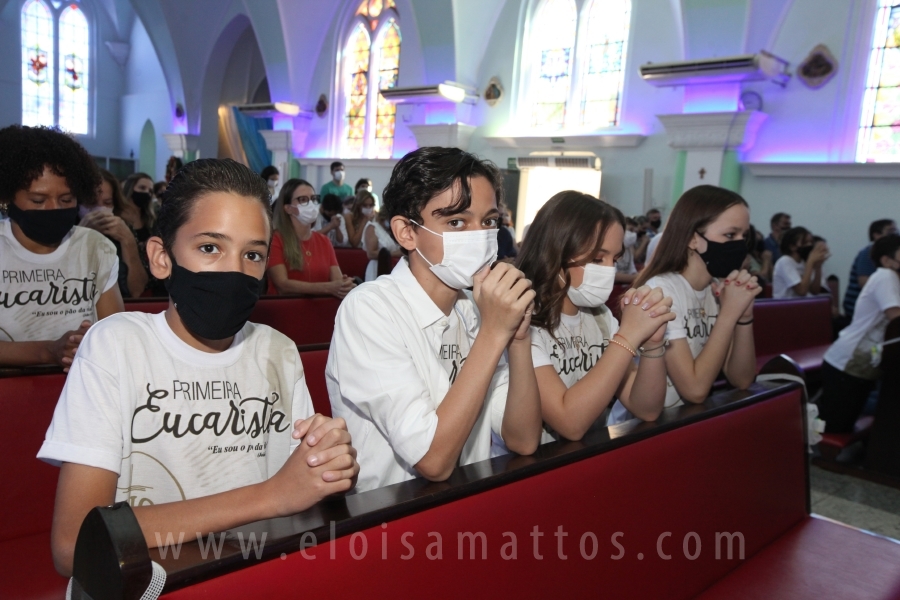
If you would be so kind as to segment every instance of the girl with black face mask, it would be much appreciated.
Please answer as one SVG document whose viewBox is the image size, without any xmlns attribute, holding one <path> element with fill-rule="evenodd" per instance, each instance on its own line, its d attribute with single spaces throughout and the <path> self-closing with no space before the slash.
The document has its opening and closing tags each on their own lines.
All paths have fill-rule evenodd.
<svg viewBox="0 0 900 600">
<path fill-rule="evenodd" d="M 8 220 L 0 221 L 0 270 L 3 276 L 0 291 L 0 364 L 10 366 L 57 364 L 67 370 L 87 328 L 100 319 L 124 309 L 117 284 L 118 262 L 114 245 L 98 232 L 76 226 L 80 203 L 93 201 L 100 178 L 92 159 L 77 142 L 55 129 L 12 126 L 0 130 L 0 203 L 4 204 Z"/>
<path fill-rule="evenodd" d="M 814 243 L 812 234 L 804 227 L 796 227 L 789 230 L 782 236 L 781 245 L 782 255 L 775 264 L 773 276 L 773 297 L 781 299 L 802 297 L 827 291 L 822 269 L 823 264 L 830 255 L 827 244 L 824 240 Z"/>
<path fill-rule="evenodd" d="M 306 509 L 328 495 L 349 490 L 359 469 L 344 422 L 314 415 L 300 359 L 293 341 L 270 327 L 246 322 L 259 296 L 271 235 L 267 184 L 246 167 L 230 160 L 203 159 L 186 164 L 171 181 L 148 250 L 153 275 L 167 282 L 170 298 L 167 310 L 158 314 L 124 312 L 93 327 L 79 350 L 38 458 L 63 466 L 57 493 L 52 538 L 54 559 L 59 571 L 68 573 L 80 524 L 91 507 L 129 500 L 150 548 L 171 534 L 175 539 L 201 537 L 261 519 L 290 515 Z"/>
<path fill-rule="evenodd" d="M 123 184 L 123 191 L 125 199 L 125 205 L 121 216 L 132 228 L 137 236 L 140 243 L 144 244 L 150 237 L 156 218 L 152 194 L 154 185 L 153 179 L 147 173 L 134 173 L 127 178 Z"/>
<path fill-rule="evenodd" d="M 750 225 L 748 204 L 739 194 L 714 186 L 705 185 L 692 188 L 683 194 L 672 211 L 659 246 L 634 286 L 660 287 L 665 295 L 673 299 L 672 311 L 677 315 L 667 326 L 668 349 L 664 358 L 670 383 L 666 398 L 666 407 L 677 406 L 685 401 L 699 403 L 705 400 L 713 383 L 721 371 L 735 388 L 746 389 L 756 378 L 756 362 L 753 335 L 753 300 L 762 291 L 756 279 L 741 267 L 748 252 L 745 237 Z M 630 416 L 618 411 L 616 405 L 610 422 L 618 422 Z"/>
</svg>

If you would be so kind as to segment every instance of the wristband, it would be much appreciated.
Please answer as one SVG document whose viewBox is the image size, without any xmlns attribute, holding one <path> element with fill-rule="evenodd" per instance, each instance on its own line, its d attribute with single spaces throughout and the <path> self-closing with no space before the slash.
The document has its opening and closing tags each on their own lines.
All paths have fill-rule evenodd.
<svg viewBox="0 0 900 600">
<path fill-rule="evenodd" d="M 622 343 L 613 338 L 609 340 L 611 344 L 612 343 L 617 345 L 623 348 L 628 352 L 634 357 L 636 358 L 637 354 L 634 350 Z"/>
</svg>

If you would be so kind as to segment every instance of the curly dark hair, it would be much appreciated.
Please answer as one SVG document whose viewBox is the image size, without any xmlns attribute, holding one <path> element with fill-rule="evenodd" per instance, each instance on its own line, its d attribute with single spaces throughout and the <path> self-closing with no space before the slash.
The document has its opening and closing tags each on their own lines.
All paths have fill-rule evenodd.
<svg viewBox="0 0 900 600">
<path fill-rule="evenodd" d="M 55 174 L 66 179 L 67 185 L 79 204 L 93 201 L 102 181 L 96 164 L 88 152 L 74 139 L 57 128 L 11 125 L 0 130 L 0 202 L 11 202 L 18 191 L 28 189 L 35 180 L 41 176 L 47 167 Z"/>
<path fill-rule="evenodd" d="M 503 205 L 504 195 L 502 174 L 494 163 L 457 148 L 441 147 L 422 147 L 405 155 L 394 167 L 390 180 L 383 191 L 383 212 L 388 220 L 396 216 L 402 216 L 419 225 L 422 221 L 421 213 L 430 200 L 458 183 L 457 197 L 451 205 L 435 211 L 435 215 L 446 216 L 462 213 L 471 206 L 471 194 L 470 177 L 484 176 L 492 186 L 499 207 Z M 406 249 L 400 249 L 406 254 Z"/>
</svg>

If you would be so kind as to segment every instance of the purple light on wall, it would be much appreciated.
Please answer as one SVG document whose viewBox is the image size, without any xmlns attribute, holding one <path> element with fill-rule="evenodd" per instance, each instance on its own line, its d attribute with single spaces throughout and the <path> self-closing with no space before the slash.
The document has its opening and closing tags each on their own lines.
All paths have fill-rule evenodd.
<svg viewBox="0 0 900 600">
<path fill-rule="evenodd" d="M 740 83 L 711 84 L 703 82 L 703 78 L 691 79 L 693 85 L 686 85 L 684 94 L 683 113 L 732 112 L 739 110 Z"/>
<path fill-rule="evenodd" d="M 438 103 L 430 103 L 425 105 L 425 124 L 453 124 L 457 122 L 456 105 L 453 103 L 442 102 Z"/>
</svg>

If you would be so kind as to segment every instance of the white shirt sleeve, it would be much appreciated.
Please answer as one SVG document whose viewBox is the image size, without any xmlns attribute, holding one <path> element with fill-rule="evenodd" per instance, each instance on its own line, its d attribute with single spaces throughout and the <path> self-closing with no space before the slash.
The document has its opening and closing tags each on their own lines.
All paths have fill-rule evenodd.
<svg viewBox="0 0 900 600">
<path fill-rule="evenodd" d="M 773 294 L 777 297 L 784 297 L 798 284 L 802 281 L 802 277 L 795 266 L 795 263 L 791 257 L 783 256 L 776 262 L 773 277 Z"/>
<path fill-rule="evenodd" d="M 676 315 L 675 319 L 667 323 L 666 336 L 669 340 L 683 339 L 687 337 L 686 320 L 686 312 L 688 300 L 683 293 L 670 283 L 665 276 L 661 277 L 655 277 L 648 281 L 647 285 L 651 287 L 660 287 L 665 296 L 672 298 L 673 302 L 671 310 Z M 618 331 L 618 322 L 615 330 Z M 657 235 L 655 239 L 661 236 Z"/>
<path fill-rule="evenodd" d="M 878 278 L 874 283 L 882 283 L 878 289 L 873 290 L 873 297 L 880 311 L 884 312 L 892 308 L 900 307 L 900 283 L 895 276 L 890 278 Z M 870 282 L 875 278 L 870 277 Z"/>
<path fill-rule="evenodd" d="M 291 432 L 293 429 L 293 423 L 299 419 L 306 419 L 310 417 L 314 414 L 314 410 L 311 397 L 305 379 L 305 372 L 300 359 L 299 354 L 297 354 L 296 365 L 299 376 L 294 385 L 292 401 Z M 291 435 L 291 452 L 302 443 L 302 440 L 295 440 Z"/>
<path fill-rule="evenodd" d="M 104 469 L 119 474 L 121 469 L 123 446 L 122 408 L 119 396 L 118 378 L 86 357 L 90 352 L 93 341 L 90 330 L 81 345 L 69 373 L 44 442 L 37 457 L 53 465 L 69 462 Z"/>
<path fill-rule="evenodd" d="M 110 271 L 108 279 L 102 291 L 102 294 L 106 292 L 114 286 L 118 285 L 119 261 L 118 256 L 114 256 L 114 259 L 112 267 Z"/>
<path fill-rule="evenodd" d="M 437 428 L 436 402 L 431 399 L 427 386 L 418 373 L 411 352 L 391 321 L 394 311 L 375 295 L 356 293 L 345 298 L 338 313 L 331 348 L 332 358 L 341 398 L 332 397 L 330 401 L 352 405 L 352 409 L 367 416 L 388 440 L 394 452 L 409 465 L 416 465 L 429 450 Z"/>
<path fill-rule="evenodd" d="M 535 326 L 530 326 L 531 344 L 531 350 L 534 369 L 544 366 L 552 365 L 548 348 L 545 346 L 547 341 L 543 331 L 539 328 Z"/>
</svg>

